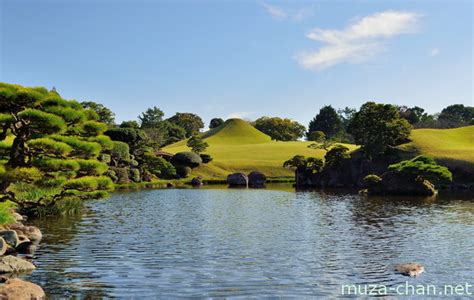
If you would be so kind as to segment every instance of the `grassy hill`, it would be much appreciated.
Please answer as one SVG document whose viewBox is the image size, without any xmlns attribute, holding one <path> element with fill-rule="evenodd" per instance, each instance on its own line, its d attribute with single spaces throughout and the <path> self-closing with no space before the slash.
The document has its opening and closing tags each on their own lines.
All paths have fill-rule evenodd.
<svg viewBox="0 0 474 300">
<path fill-rule="evenodd" d="M 295 175 L 293 171 L 282 167 L 283 162 L 297 154 L 302 155 L 322 158 L 325 152 L 322 150 L 317 150 L 306 147 L 312 143 L 310 142 L 294 141 L 290 142 L 272 141 L 270 137 L 256 129 L 245 121 L 238 119 L 229 119 L 222 125 L 203 134 L 203 138 L 210 145 L 205 152 L 211 155 L 214 160 L 210 163 L 193 170 L 193 176 L 201 176 L 206 179 L 225 179 L 228 174 L 235 172 L 243 172 L 247 173 L 256 170 L 261 171 L 269 177 L 291 177 Z M 173 153 L 184 151 L 189 151 L 185 141 L 181 141 L 164 148 L 164 150 Z M 357 148 L 353 145 L 347 145 L 351 150 Z"/>
<path fill-rule="evenodd" d="M 463 169 L 470 173 L 474 173 L 474 125 L 465 127 L 450 129 L 417 129 L 412 131 L 411 138 L 412 142 L 403 145 L 398 148 L 414 154 L 426 154 L 434 157 L 439 161 L 452 169 L 457 168 Z"/>
</svg>

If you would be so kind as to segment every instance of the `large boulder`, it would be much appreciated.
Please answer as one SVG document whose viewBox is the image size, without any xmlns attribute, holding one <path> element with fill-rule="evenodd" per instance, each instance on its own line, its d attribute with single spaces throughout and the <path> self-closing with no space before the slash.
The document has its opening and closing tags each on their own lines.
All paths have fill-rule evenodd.
<svg viewBox="0 0 474 300">
<path fill-rule="evenodd" d="M 7 228 L 7 229 L 16 231 L 18 235 L 23 235 L 27 237 L 30 241 L 35 242 L 39 242 L 42 238 L 42 234 L 38 227 L 32 226 L 26 226 L 22 224 L 17 223 L 15 224 L 11 224 L 5 227 Z"/>
<path fill-rule="evenodd" d="M 248 176 L 248 181 L 249 187 L 254 188 L 261 188 L 265 187 L 266 181 L 266 177 L 263 173 L 256 171 L 252 171 Z"/>
<path fill-rule="evenodd" d="M 203 185 L 202 178 L 200 177 L 195 177 L 191 180 L 190 184 L 195 187 L 198 187 Z"/>
<path fill-rule="evenodd" d="M 0 237 L 3 238 L 6 243 L 12 247 L 16 247 L 18 245 L 19 241 L 18 235 L 16 231 L 14 230 L 1 230 L 0 233 Z"/>
<path fill-rule="evenodd" d="M 28 261 L 15 256 L 9 255 L 1 257 L 0 258 L 0 273 L 10 273 L 15 272 L 15 273 L 31 271 L 37 268 L 32 264 L 32 263 Z"/>
<path fill-rule="evenodd" d="M 8 245 L 6 241 L 1 237 L 0 238 L 0 256 L 4 255 L 6 252 L 8 248 Z"/>
<path fill-rule="evenodd" d="M 16 278 L 8 279 L 8 280 L 0 286 L 0 299 L 29 300 L 36 299 L 34 300 L 41 299 L 45 299 L 46 297 L 45 293 L 41 287 L 35 284 Z"/>
<path fill-rule="evenodd" d="M 247 187 L 248 185 L 248 177 L 246 174 L 242 173 L 234 173 L 227 176 L 227 183 L 232 187 Z"/>
</svg>

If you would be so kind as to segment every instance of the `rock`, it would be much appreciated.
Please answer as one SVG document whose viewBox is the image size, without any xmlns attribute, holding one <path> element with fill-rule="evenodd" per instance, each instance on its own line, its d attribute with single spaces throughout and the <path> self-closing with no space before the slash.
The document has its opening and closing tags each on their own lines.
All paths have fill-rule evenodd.
<svg viewBox="0 0 474 300">
<path fill-rule="evenodd" d="M 400 264 L 395 266 L 395 271 L 400 274 L 407 276 L 414 277 L 418 276 L 425 271 L 424 267 L 420 264 L 416 263 L 403 263 L 405 264 Z"/>
<path fill-rule="evenodd" d="M 12 212 L 12 216 L 16 222 L 20 222 L 25 221 L 25 218 L 21 215 L 16 212 Z"/>
<path fill-rule="evenodd" d="M 7 245 L 6 241 L 2 238 L 0 236 L 0 256 L 2 256 L 6 253 L 8 245 Z"/>
<path fill-rule="evenodd" d="M 36 267 L 30 262 L 12 255 L 8 255 L 6 256 L 0 257 L 0 273 L 22 272 L 31 271 L 35 269 Z"/>
<path fill-rule="evenodd" d="M 263 173 L 256 171 L 252 171 L 248 176 L 248 181 L 249 187 L 256 188 L 261 188 L 265 187 L 266 181 L 266 177 Z"/>
<path fill-rule="evenodd" d="M 240 186 L 244 186 L 247 187 L 248 185 L 248 176 L 242 173 L 234 173 L 227 176 L 227 183 L 232 187 Z"/>
<path fill-rule="evenodd" d="M 26 242 L 22 243 L 17 246 L 16 251 L 20 254 L 32 255 L 36 252 L 37 248 L 36 244 L 30 241 L 31 242 Z"/>
<path fill-rule="evenodd" d="M 11 224 L 7 226 L 8 229 L 16 231 L 19 235 L 23 235 L 27 237 L 30 241 L 35 242 L 39 242 L 42 238 L 42 234 L 38 227 L 32 226 L 26 226 L 22 224 Z"/>
<path fill-rule="evenodd" d="M 171 188 L 175 187 L 175 184 L 171 182 L 169 182 L 165 185 L 169 188 Z"/>
<path fill-rule="evenodd" d="M 0 237 L 1 237 L 5 240 L 7 244 L 13 247 L 15 247 L 18 245 L 19 241 L 17 232 L 14 230 L 4 230 L 0 231 Z"/>
<path fill-rule="evenodd" d="M 419 180 L 414 177 L 408 176 L 394 172 L 387 172 L 381 176 L 381 181 L 376 185 L 368 188 L 368 194 L 385 195 L 399 195 L 422 196 L 434 196 L 437 192 L 433 184 L 427 180 Z"/>
<path fill-rule="evenodd" d="M 8 279 L 5 283 L 0 286 L 0 299 L 24 300 L 37 299 L 45 299 L 46 295 L 41 287 L 35 284 L 16 278 Z"/>
<path fill-rule="evenodd" d="M 200 177 L 195 177 L 191 180 L 190 184 L 191 182 L 191 185 L 197 187 L 197 186 L 201 186 L 203 185 L 202 178 Z"/>
</svg>

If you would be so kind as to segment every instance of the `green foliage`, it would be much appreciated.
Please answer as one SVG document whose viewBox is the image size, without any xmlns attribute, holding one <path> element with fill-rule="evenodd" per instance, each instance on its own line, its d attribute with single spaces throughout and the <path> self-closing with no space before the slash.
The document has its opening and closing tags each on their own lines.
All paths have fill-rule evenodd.
<svg viewBox="0 0 474 300">
<path fill-rule="evenodd" d="M 33 159 L 33 165 L 40 169 L 41 170 L 46 172 L 67 171 L 78 171 L 80 168 L 80 166 L 77 159 L 65 159 L 43 158 Z"/>
<path fill-rule="evenodd" d="M 14 121 L 14 119 L 12 115 L 11 114 L 1 113 L 0 114 L 0 125 L 2 125 L 2 126 L 6 124 L 8 124 Z"/>
<path fill-rule="evenodd" d="M 12 208 L 12 204 L 7 202 L 2 202 L 4 203 L 0 203 L 0 226 L 3 225 L 12 223 L 15 221 L 13 217 L 11 212 Z"/>
<path fill-rule="evenodd" d="M 254 122 L 255 128 L 268 135 L 274 140 L 283 141 L 295 141 L 303 135 L 305 131 L 305 127 L 299 123 L 286 118 L 272 117 L 261 117 Z"/>
<path fill-rule="evenodd" d="M 140 121 L 141 128 L 158 128 L 163 120 L 164 113 L 157 107 L 156 106 L 152 108 L 149 108 L 138 117 Z"/>
<path fill-rule="evenodd" d="M 344 159 L 348 159 L 350 156 L 348 152 L 349 152 L 349 148 L 346 147 L 342 145 L 335 145 L 326 153 L 325 158 L 325 163 L 327 167 L 335 167 L 340 166 L 342 162 Z"/>
<path fill-rule="evenodd" d="M 129 121 L 123 121 L 120 125 L 119 127 L 122 128 L 130 128 L 139 129 L 140 127 L 139 123 L 137 121 L 133 120 Z"/>
<path fill-rule="evenodd" d="M 295 155 L 294 157 L 284 162 L 283 167 L 288 168 L 295 168 L 300 171 L 304 171 L 313 173 L 317 173 L 321 172 L 324 166 L 324 162 L 322 159 L 311 157 L 307 158 L 301 155 Z"/>
<path fill-rule="evenodd" d="M 88 138 L 88 141 L 93 142 L 100 144 L 102 150 L 104 151 L 113 149 L 114 145 L 114 142 L 108 136 L 104 135 L 99 135 L 97 136 L 96 136 Z"/>
<path fill-rule="evenodd" d="M 318 131 L 322 131 L 328 139 L 332 139 L 337 137 L 341 132 L 343 128 L 343 124 L 339 116 L 336 111 L 331 105 L 322 107 L 313 120 L 311 120 L 308 126 L 307 138 L 310 139 L 311 132 Z"/>
<path fill-rule="evenodd" d="M 176 169 L 172 164 L 161 157 L 156 156 L 151 153 L 146 153 L 143 157 L 142 167 L 147 170 L 154 175 L 160 178 L 166 179 L 170 179 L 175 178 L 176 174 Z"/>
<path fill-rule="evenodd" d="M 108 165 L 102 162 L 100 162 L 96 160 L 95 159 L 91 160 L 78 159 L 77 162 L 79 166 L 78 174 L 83 175 L 101 175 L 105 173 L 108 169 Z"/>
<path fill-rule="evenodd" d="M 114 141 L 120 141 L 128 144 L 133 152 L 138 149 L 142 145 L 147 143 L 148 138 L 144 131 L 139 129 L 129 128 L 114 128 L 107 130 L 104 134 L 110 137 Z"/>
<path fill-rule="evenodd" d="M 202 162 L 202 161 L 201 157 L 197 154 L 193 152 L 179 152 L 174 155 L 171 161 L 171 163 L 175 166 L 187 166 L 193 168 L 198 167 Z"/>
<path fill-rule="evenodd" d="M 66 131 L 66 124 L 64 120 L 60 117 L 54 114 L 48 113 L 35 109 L 26 109 L 19 113 L 18 116 L 22 121 L 28 123 L 30 132 L 36 136 L 42 136 L 50 134 L 60 133 Z"/>
<path fill-rule="evenodd" d="M 206 164 L 212 161 L 213 159 L 211 155 L 207 154 L 200 154 L 200 156 L 202 160 L 203 163 Z"/>
<path fill-rule="evenodd" d="M 400 118 L 398 110 L 395 106 L 387 104 L 379 104 L 372 102 L 366 102 L 361 108 L 353 117 L 348 127 L 348 131 L 354 138 L 356 143 L 362 146 L 365 153 L 368 157 L 373 157 L 385 153 L 389 147 L 397 146 L 407 141 L 411 131 L 412 127 L 407 120 Z"/>
<path fill-rule="evenodd" d="M 210 120 L 209 128 L 212 129 L 218 127 L 223 124 L 224 124 L 224 120 L 221 118 L 214 118 Z"/>
<path fill-rule="evenodd" d="M 465 106 L 461 104 L 455 104 L 447 107 L 442 110 L 439 116 L 438 121 L 442 128 L 451 128 L 464 126 L 469 125 L 473 125 L 474 117 L 474 107 Z"/>
<path fill-rule="evenodd" d="M 306 167 L 306 160 L 305 156 L 299 155 L 295 155 L 294 157 L 288 160 L 283 163 L 283 167 L 287 168 L 291 168 L 302 169 Z"/>
<path fill-rule="evenodd" d="M 200 117 L 194 114 L 190 113 L 176 113 L 175 115 L 168 119 L 168 121 L 177 125 L 183 128 L 185 128 L 184 129 L 186 133 L 186 137 L 188 138 L 199 133 L 199 130 L 204 127 L 204 123 Z"/>
<path fill-rule="evenodd" d="M 108 108 L 101 104 L 95 102 L 89 101 L 84 101 L 86 102 L 81 102 L 81 105 L 86 109 L 90 109 L 94 111 L 98 116 L 97 120 L 103 123 L 111 125 L 114 124 L 115 118 L 115 114 Z"/>
<path fill-rule="evenodd" d="M 67 144 L 73 148 L 71 155 L 76 156 L 82 158 L 90 158 L 97 157 L 101 151 L 101 147 L 99 143 L 95 142 L 90 142 L 82 140 L 77 137 L 73 136 L 64 136 L 54 135 L 50 137 L 57 141 L 63 142 Z"/>
<path fill-rule="evenodd" d="M 87 121 L 82 124 L 82 131 L 84 135 L 90 137 L 90 136 L 94 136 L 101 135 L 106 129 L 107 131 L 107 125 L 103 123 L 101 123 L 97 121 Z"/>
<path fill-rule="evenodd" d="M 83 111 L 75 109 L 75 108 L 59 106 L 46 106 L 44 109 L 46 112 L 54 114 L 61 117 L 66 123 L 73 124 L 84 122 L 86 120 L 86 116 Z"/>
<path fill-rule="evenodd" d="M 6 167 L 5 172 L 0 173 L 0 181 L 17 182 L 25 182 L 30 183 L 41 178 L 43 174 L 41 172 L 38 168 L 32 167 L 18 167 L 16 168 L 7 168 Z"/>
<path fill-rule="evenodd" d="M 111 151 L 111 154 L 114 159 L 118 161 L 130 161 L 130 157 L 129 148 L 128 144 L 118 141 L 113 141 L 113 147 Z"/>
<path fill-rule="evenodd" d="M 130 169 L 123 167 L 113 167 L 109 169 L 114 172 L 114 177 L 116 177 L 115 182 L 119 184 L 126 184 L 130 182 L 129 178 L 129 174 L 128 170 Z"/>
<path fill-rule="evenodd" d="M 72 152 L 72 147 L 65 143 L 61 142 L 48 138 L 39 138 L 33 139 L 28 141 L 27 144 L 31 151 L 36 155 L 45 154 L 45 155 L 62 156 L 66 156 Z"/>
<path fill-rule="evenodd" d="M 452 181 L 452 174 L 449 169 L 443 166 L 437 164 L 435 160 L 431 157 L 427 156 L 418 156 L 410 160 L 406 160 L 389 166 L 388 170 L 403 174 L 407 176 L 418 177 L 429 181 L 435 184 L 443 182 L 448 182 Z"/>
<path fill-rule="evenodd" d="M 314 141 L 320 143 L 324 142 L 326 140 L 326 136 L 324 132 L 322 131 L 314 131 L 310 133 L 309 133 L 307 137 L 308 141 Z"/>
<path fill-rule="evenodd" d="M 141 180 L 141 178 L 140 171 L 141 170 L 133 168 L 135 169 L 130 169 L 130 179 L 135 182 L 140 182 Z"/>
<path fill-rule="evenodd" d="M 198 135 L 193 135 L 187 142 L 187 146 L 192 149 L 193 152 L 198 154 L 206 150 L 208 146 L 208 144 L 202 140 L 202 138 Z"/>
<path fill-rule="evenodd" d="M 365 176 L 363 180 L 364 182 L 367 186 L 372 187 L 376 185 L 382 181 L 382 180 L 379 176 L 374 174 L 370 174 L 370 175 Z"/>
<path fill-rule="evenodd" d="M 192 171 L 191 167 L 180 165 L 176 167 L 176 171 L 177 175 L 181 178 L 185 178 L 189 177 Z"/>
</svg>

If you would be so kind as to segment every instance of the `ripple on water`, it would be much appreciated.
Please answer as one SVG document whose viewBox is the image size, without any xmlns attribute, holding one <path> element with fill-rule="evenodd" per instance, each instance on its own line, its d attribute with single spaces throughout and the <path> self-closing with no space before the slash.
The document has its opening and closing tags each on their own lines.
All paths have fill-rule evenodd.
<svg viewBox="0 0 474 300">
<path fill-rule="evenodd" d="M 391 286 L 405 282 L 407 278 L 392 274 L 393 265 L 400 262 L 417 261 L 425 265 L 427 273 L 412 282 L 436 284 L 474 282 L 474 276 L 474 242 L 473 203 L 471 199 L 428 202 L 416 199 L 380 198 L 367 198 L 356 195 L 343 195 L 308 192 L 295 193 L 265 190 L 162 190 L 115 194 L 107 201 L 90 201 L 86 212 L 78 216 L 33 221 L 45 232 L 43 242 L 37 253 L 38 270 L 25 277 L 44 286 L 49 295 L 66 297 L 190 296 L 223 297 L 232 296 L 339 296 L 341 284 L 384 284 Z"/>
</svg>

